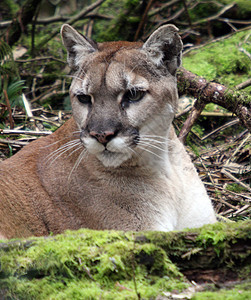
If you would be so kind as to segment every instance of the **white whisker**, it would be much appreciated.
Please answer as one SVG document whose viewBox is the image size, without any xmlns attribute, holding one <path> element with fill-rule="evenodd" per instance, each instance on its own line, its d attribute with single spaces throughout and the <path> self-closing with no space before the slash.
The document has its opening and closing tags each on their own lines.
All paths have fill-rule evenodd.
<svg viewBox="0 0 251 300">
<path fill-rule="evenodd" d="M 161 139 L 167 141 L 170 139 L 167 137 L 160 136 L 154 135 L 140 135 L 140 137 L 142 137 L 143 139 L 143 137 Z"/>
<path fill-rule="evenodd" d="M 77 146 L 80 144 L 78 143 L 76 143 L 72 145 L 67 145 L 69 146 L 59 152 L 55 153 L 54 156 L 49 158 L 47 162 L 47 163 L 50 162 L 50 166 L 52 164 L 65 153 Z"/>
<path fill-rule="evenodd" d="M 166 152 L 166 150 L 162 148 L 157 146 L 150 143 L 145 142 L 141 141 L 140 142 L 139 140 L 138 145 L 141 145 L 154 148 L 161 151 Z"/>
<path fill-rule="evenodd" d="M 81 143 L 80 146 L 69 154 L 66 156 L 69 157 L 82 148 L 83 148 L 83 146 Z"/>
<path fill-rule="evenodd" d="M 75 163 L 68 177 L 68 184 L 70 181 L 71 177 L 73 173 L 78 167 L 84 157 L 87 152 L 86 148 L 85 150 L 84 148 L 79 155 L 78 158 Z"/>
<path fill-rule="evenodd" d="M 52 152 L 47 156 L 48 158 L 54 155 L 55 153 L 60 152 L 65 148 L 66 148 L 71 145 L 74 144 L 76 144 L 80 142 L 79 139 L 74 139 L 76 140 L 72 140 L 64 144 Z"/>
<path fill-rule="evenodd" d="M 79 139 L 75 139 L 77 140 L 70 141 L 63 145 L 59 148 L 55 150 L 47 156 L 46 155 L 46 159 L 47 159 L 45 163 L 47 163 L 53 159 L 53 158 L 59 154 L 64 153 L 76 146 L 77 146 L 81 143 Z"/>
<path fill-rule="evenodd" d="M 159 158 L 162 160 L 164 160 L 164 158 L 151 151 L 150 150 L 140 146 L 139 144 L 138 147 L 139 148 L 145 151 L 150 153 Z"/>
<path fill-rule="evenodd" d="M 77 133 L 81 133 L 81 131 L 73 131 L 75 132 L 71 132 L 73 133 L 69 135 L 64 138 L 49 144 L 49 145 L 44 146 L 41 148 L 47 148 L 52 146 L 66 139 L 68 139 L 68 138 L 73 136 L 73 135 Z"/>
<path fill-rule="evenodd" d="M 167 141 L 160 141 L 150 138 L 140 137 L 140 141 L 150 142 L 159 144 L 163 144 L 166 145 L 167 143 Z"/>
<path fill-rule="evenodd" d="M 73 75 L 65 75 L 65 77 L 67 77 L 77 79 L 81 81 L 85 81 L 83 79 L 77 76 Z"/>
</svg>

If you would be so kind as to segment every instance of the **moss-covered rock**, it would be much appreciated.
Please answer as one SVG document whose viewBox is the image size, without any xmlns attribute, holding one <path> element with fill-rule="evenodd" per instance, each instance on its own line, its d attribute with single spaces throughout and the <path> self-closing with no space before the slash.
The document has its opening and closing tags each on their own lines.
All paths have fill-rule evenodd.
<svg viewBox="0 0 251 300">
<path fill-rule="evenodd" d="M 28 240 L 14 240 L 0 243 L 0 295 L 5 299 L 105 299 L 135 299 L 139 296 L 146 299 L 154 298 L 167 292 L 184 290 L 191 285 L 183 274 L 188 270 L 217 268 L 231 270 L 243 277 L 249 272 L 248 259 L 250 254 L 250 250 L 247 245 L 251 235 L 250 222 L 240 223 L 220 223 L 188 231 L 176 232 L 146 232 L 140 233 L 108 231 L 94 231 L 85 229 L 73 232 L 68 231 L 63 234 L 55 236 L 36 238 Z"/>
</svg>

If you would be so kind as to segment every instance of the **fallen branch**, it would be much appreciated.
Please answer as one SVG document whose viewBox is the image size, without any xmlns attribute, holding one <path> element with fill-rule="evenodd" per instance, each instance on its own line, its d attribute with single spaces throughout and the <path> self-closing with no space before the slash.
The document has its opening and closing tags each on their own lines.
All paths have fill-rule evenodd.
<svg viewBox="0 0 251 300">
<path fill-rule="evenodd" d="M 37 19 L 35 22 L 35 24 L 41 25 L 45 25 L 60 22 L 65 22 L 70 19 L 69 18 L 68 16 L 52 16 L 54 17 L 50 17 L 41 19 Z M 95 13 L 91 13 L 87 15 L 85 15 L 80 19 L 98 19 L 111 20 L 115 18 L 112 16 Z M 11 20 L 6 20 L 8 21 L 4 21 L 0 22 L 0 29 L 8 27 L 12 22 Z"/>
<path fill-rule="evenodd" d="M 191 128 L 199 116 L 204 106 L 209 103 L 213 103 L 221 106 L 234 113 L 240 120 L 243 125 L 251 132 L 251 96 L 245 93 L 229 89 L 225 86 L 214 82 L 210 82 L 203 78 L 198 76 L 187 70 L 181 67 L 177 74 L 179 95 L 183 95 L 184 94 L 191 95 L 197 99 L 192 110 L 188 119 L 181 130 L 180 137 L 181 140 L 184 141 Z"/>
</svg>

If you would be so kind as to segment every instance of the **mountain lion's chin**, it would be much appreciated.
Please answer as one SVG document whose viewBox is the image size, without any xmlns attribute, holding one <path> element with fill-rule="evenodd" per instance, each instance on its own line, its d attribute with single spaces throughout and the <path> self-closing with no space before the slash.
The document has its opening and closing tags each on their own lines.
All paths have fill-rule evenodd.
<svg viewBox="0 0 251 300">
<path fill-rule="evenodd" d="M 106 150 L 102 152 L 95 155 L 102 163 L 105 167 L 111 167 L 115 168 L 118 167 L 124 162 L 131 158 L 132 155 L 129 153 L 125 153 L 113 152 Z"/>
</svg>

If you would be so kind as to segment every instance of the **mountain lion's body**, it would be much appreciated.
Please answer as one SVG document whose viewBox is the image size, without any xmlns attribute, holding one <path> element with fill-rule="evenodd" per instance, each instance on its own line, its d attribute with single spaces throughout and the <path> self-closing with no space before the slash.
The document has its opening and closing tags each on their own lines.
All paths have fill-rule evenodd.
<svg viewBox="0 0 251 300">
<path fill-rule="evenodd" d="M 171 124 L 178 101 L 175 72 L 180 63 L 181 42 L 175 27 L 171 25 L 163 26 L 152 34 L 145 44 L 122 42 L 97 44 L 85 38 L 67 24 L 62 29 L 63 42 L 68 51 L 68 63 L 75 72 L 70 92 L 74 117 L 50 136 L 31 143 L 11 158 L 0 164 L 0 238 L 6 238 L 36 235 L 47 235 L 51 232 L 59 233 L 67 229 L 77 229 L 83 227 L 95 229 L 143 230 L 169 230 L 200 226 L 204 224 L 215 222 L 215 217 L 211 203 L 191 161 L 175 134 Z"/>
</svg>

